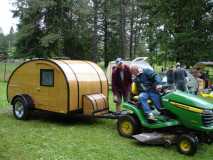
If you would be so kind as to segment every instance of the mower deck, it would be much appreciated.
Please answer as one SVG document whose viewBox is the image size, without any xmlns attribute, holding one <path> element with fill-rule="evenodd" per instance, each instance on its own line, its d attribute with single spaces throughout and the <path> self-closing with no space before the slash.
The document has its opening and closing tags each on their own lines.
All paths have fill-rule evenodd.
<svg viewBox="0 0 213 160">
<path fill-rule="evenodd" d="M 153 132 L 149 133 L 143 133 L 131 136 L 134 138 L 138 141 L 144 144 L 160 145 L 170 145 L 174 143 L 175 141 L 176 135 L 172 134 L 165 134 L 156 132 Z"/>
</svg>

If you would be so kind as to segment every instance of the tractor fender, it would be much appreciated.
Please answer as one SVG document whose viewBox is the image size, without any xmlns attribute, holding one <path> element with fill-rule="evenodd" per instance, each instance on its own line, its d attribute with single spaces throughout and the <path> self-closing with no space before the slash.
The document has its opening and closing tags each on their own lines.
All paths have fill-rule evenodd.
<svg viewBox="0 0 213 160">
<path fill-rule="evenodd" d="M 130 103 L 126 103 L 126 102 L 122 104 L 122 107 L 132 112 L 131 114 L 135 115 L 135 117 L 139 120 L 140 124 L 146 127 L 147 125 L 146 118 L 144 116 L 143 110 Z"/>
</svg>

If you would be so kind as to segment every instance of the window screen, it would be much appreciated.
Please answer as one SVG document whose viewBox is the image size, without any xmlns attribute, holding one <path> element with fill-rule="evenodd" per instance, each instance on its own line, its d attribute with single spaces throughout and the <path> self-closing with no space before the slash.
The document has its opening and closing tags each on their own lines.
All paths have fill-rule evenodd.
<svg viewBox="0 0 213 160">
<path fill-rule="evenodd" d="M 54 74 L 53 70 L 49 69 L 41 69 L 40 72 L 40 85 L 43 86 L 54 86 Z"/>
</svg>

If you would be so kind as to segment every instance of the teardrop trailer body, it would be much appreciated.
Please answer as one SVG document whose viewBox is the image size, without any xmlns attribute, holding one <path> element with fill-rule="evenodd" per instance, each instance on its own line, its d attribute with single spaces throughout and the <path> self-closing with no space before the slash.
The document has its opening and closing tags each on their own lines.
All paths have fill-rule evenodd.
<svg viewBox="0 0 213 160">
<path fill-rule="evenodd" d="M 8 100 L 13 106 L 13 112 L 14 116 L 18 119 L 27 119 L 29 116 L 29 112 L 35 109 L 67 114 L 74 113 L 79 113 L 84 115 L 102 117 L 110 117 L 108 103 L 108 82 L 104 72 L 103 72 L 101 68 L 94 63 L 89 61 L 85 61 L 54 59 L 34 59 L 25 62 L 18 67 L 11 75 L 8 82 L 7 90 L 7 94 Z"/>
</svg>

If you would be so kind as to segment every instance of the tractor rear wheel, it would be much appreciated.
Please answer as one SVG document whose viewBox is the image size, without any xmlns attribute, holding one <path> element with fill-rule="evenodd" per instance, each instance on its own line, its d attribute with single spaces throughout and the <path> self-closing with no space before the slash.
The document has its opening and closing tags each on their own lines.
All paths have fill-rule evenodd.
<svg viewBox="0 0 213 160">
<path fill-rule="evenodd" d="M 140 127 L 138 119 L 132 115 L 125 115 L 120 117 L 119 118 L 117 124 L 117 129 L 120 135 L 124 137 L 129 137 L 127 138 L 133 137 L 131 136 L 137 134 L 139 130 L 139 125 Z"/>
<path fill-rule="evenodd" d="M 198 140 L 197 136 L 192 135 L 188 134 L 184 134 L 180 136 L 177 141 L 177 149 L 181 154 L 190 155 L 194 155 L 196 153 L 197 149 Z"/>
</svg>

